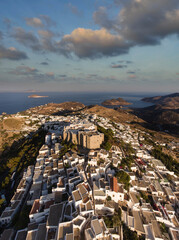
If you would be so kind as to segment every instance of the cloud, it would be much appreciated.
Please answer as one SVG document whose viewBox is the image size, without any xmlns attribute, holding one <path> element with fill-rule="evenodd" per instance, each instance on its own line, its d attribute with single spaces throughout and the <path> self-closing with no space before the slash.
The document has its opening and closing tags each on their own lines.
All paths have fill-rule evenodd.
<svg viewBox="0 0 179 240">
<path fill-rule="evenodd" d="M 128 78 L 132 79 L 136 79 L 138 77 L 134 74 L 132 74 L 128 76 L 130 77 Z"/>
<path fill-rule="evenodd" d="M 111 65 L 111 68 L 120 68 L 120 69 L 128 67 L 126 66 L 128 65 L 114 64 L 116 65 Z"/>
<path fill-rule="evenodd" d="M 40 19 L 45 23 L 43 24 L 47 27 L 56 26 L 56 24 L 49 16 L 45 15 L 40 15 Z"/>
<path fill-rule="evenodd" d="M 113 28 L 114 28 L 115 22 L 114 20 L 109 19 L 108 12 L 107 13 L 107 8 L 103 6 L 99 7 L 99 9 L 93 13 L 93 19 L 95 23 L 96 24 L 97 24 L 109 30 Z"/>
<path fill-rule="evenodd" d="M 111 56 L 116 56 L 128 53 L 131 48 L 136 46 L 160 44 L 161 40 L 166 37 L 173 34 L 179 35 L 179 0 L 125 0 L 114 0 L 113 3 L 118 4 L 118 13 L 115 17 L 110 15 L 111 11 L 105 7 L 100 7 L 93 13 L 93 19 L 96 24 L 100 26 L 100 29 L 96 30 L 81 28 L 74 29 L 71 33 L 63 36 L 57 41 L 54 37 L 58 36 L 48 29 L 38 30 L 38 36 L 31 32 L 26 31 L 21 28 L 17 28 L 13 34 L 14 38 L 25 46 L 29 47 L 35 51 L 48 52 L 52 52 L 56 54 L 62 54 L 67 57 L 71 57 L 76 56 L 80 58 L 85 58 L 92 59 Z M 41 15 L 37 18 L 27 18 L 26 20 L 27 24 L 36 27 L 46 27 L 52 24 L 52 20 L 46 15 Z M 133 62 L 127 60 L 121 65 L 127 65 Z M 71 3 L 67 5 L 75 11 L 75 7 Z"/>
<path fill-rule="evenodd" d="M 0 59 L 16 60 L 23 60 L 28 58 L 28 57 L 25 52 L 20 51 L 13 47 L 7 48 L 1 45 L 0 46 Z"/>
<path fill-rule="evenodd" d="M 176 0 L 156 0 L 150 1 L 146 0 L 140 1 L 132 1 L 128 2 L 120 12 L 118 16 L 118 20 L 121 28 L 122 35 L 127 39 L 134 42 L 136 44 L 148 45 L 159 44 L 161 39 L 171 34 L 179 34 L 179 9 L 177 9 L 179 6 L 179 2 Z"/>
<path fill-rule="evenodd" d="M 134 62 L 127 60 L 119 60 L 118 63 L 133 64 L 132 63 Z"/>
<path fill-rule="evenodd" d="M 150 45 L 159 44 L 161 39 L 169 35 L 174 34 L 179 34 L 179 2 L 176 0 L 150 0 L 152 1 L 144 0 L 141 1 L 137 0 L 129 0 L 127 1 L 122 1 L 122 6 L 115 20 L 111 21 L 108 16 L 105 9 L 105 14 L 103 14 L 101 9 L 95 12 L 95 20 L 98 19 L 98 21 L 94 21 L 99 25 L 106 28 L 117 32 L 124 37 L 126 41 L 130 41 L 134 45 Z M 114 2 L 119 2 L 118 0 Z"/>
<path fill-rule="evenodd" d="M 69 2 L 68 6 L 70 10 L 74 15 L 81 16 L 82 14 L 77 7 L 73 5 L 70 3 Z"/>
<path fill-rule="evenodd" d="M 49 72 L 45 74 L 50 77 L 54 77 L 54 73 L 53 72 Z"/>
<path fill-rule="evenodd" d="M 49 16 L 45 15 L 40 15 L 39 17 L 25 18 L 26 22 L 27 25 L 37 28 L 45 28 L 53 26 L 57 25 L 56 24 Z"/>
<path fill-rule="evenodd" d="M 60 74 L 62 75 L 60 75 L 58 76 L 63 78 L 68 76 L 64 74 Z"/>
<path fill-rule="evenodd" d="M 150 0 L 152 1 L 144 0 L 141 1 L 137 0 L 130 0 L 126 1 L 122 1 L 122 5 L 120 7 L 118 15 L 114 18 L 109 17 L 108 11 L 105 7 L 101 7 L 96 11 L 94 12 L 93 17 L 95 23 L 102 27 L 101 29 L 97 30 L 78 28 L 74 30 L 69 35 L 65 35 L 59 43 L 59 51 L 67 56 L 75 55 L 81 58 L 92 58 L 90 59 L 106 56 L 115 56 L 127 53 L 130 49 L 132 47 L 140 45 L 151 45 L 160 44 L 162 39 L 172 34 L 179 34 L 179 4 L 178 0 Z M 126 65 L 132 63 L 131 61 L 126 61 Z"/>
<path fill-rule="evenodd" d="M 19 27 L 17 27 L 17 29 L 16 27 L 11 35 L 15 40 L 27 47 L 28 47 L 34 51 L 41 51 L 42 53 L 47 52 L 54 52 L 58 53 L 59 50 L 57 48 L 55 40 L 53 43 L 52 39 L 54 35 L 56 34 L 49 30 L 39 30 L 38 32 L 38 36 L 37 36 L 32 32 L 25 31 L 23 28 Z"/>
<path fill-rule="evenodd" d="M 39 30 L 38 33 L 41 37 L 46 38 L 51 38 L 55 35 L 52 31 L 48 30 Z"/>
<path fill-rule="evenodd" d="M 9 72 L 9 73 L 23 78 L 23 80 L 29 80 L 39 82 L 44 82 L 57 80 L 54 73 L 53 72 L 49 72 L 43 73 L 41 72 L 36 68 L 31 67 L 27 66 L 19 66 L 14 69 L 10 71 Z"/>
<path fill-rule="evenodd" d="M 34 18 L 26 18 L 25 21 L 26 19 L 26 24 L 37 28 L 42 27 L 44 27 L 44 25 L 41 19 L 36 17 L 32 17 Z"/>
<path fill-rule="evenodd" d="M 104 56 L 115 56 L 119 54 L 122 54 L 127 53 L 128 49 L 128 45 L 124 42 L 123 38 L 119 35 L 114 35 L 110 33 L 105 29 L 95 30 L 80 28 L 76 28 L 71 34 L 63 36 L 61 40 L 57 45 L 57 47 L 61 53 L 68 57 L 74 54 L 80 58 L 91 58 L 91 59 Z"/>
<path fill-rule="evenodd" d="M 20 27 L 16 27 L 12 35 L 17 41 L 25 46 L 30 48 L 35 51 L 52 52 L 58 54 L 62 54 L 66 56 L 66 57 L 70 57 L 75 55 L 80 58 L 92 58 L 90 59 L 98 58 L 104 56 L 115 56 L 119 54 L 123 54 L 128 52 L 129 46 L 126 44 L 121 36 L 112 34 L 104 28 L 99 30 L 95 30 L 80 28 L 74 30 L 71 34 L 65 35 L 58 41 L 57 41 L 52 38 L 56 35 L 54 33 L 48 30 L 38 30 L 39 38 L 33 32 L 29 32 Z"/>
<path fill-rule="evenodd" d="M 29 47 L 34 50 L 39 51 L 41 50 L 41 46 L 39 40 L 35 35 L 34 33 L 25 31 L 25 30 L 20 27 L 16 27 L 18 28 L 15 28 L 13 33 L 12 34 L 13 37 L 20 43 L 27 47 Z"/>
<path fill-rule="evenodd" d="M 97 77 L 99 75 L 95 74 L 88 74 L 88 77 Z"/>
<path fill-rule="evenodd" d="M 27 66 L 19 66 L 17 67 L 16 68 L 16 69 L 9 72 L 10 73 L 14 75 L 33 75 L 37 73 L 38 72 L 39 72 L 36 68 L 32 68 Z"/>
<path fill-rule="evenodd" d="M 44 65 L 49 65 L 49 63 L 47 62 L 42 62 L 39 64 Z"/>
</svg>

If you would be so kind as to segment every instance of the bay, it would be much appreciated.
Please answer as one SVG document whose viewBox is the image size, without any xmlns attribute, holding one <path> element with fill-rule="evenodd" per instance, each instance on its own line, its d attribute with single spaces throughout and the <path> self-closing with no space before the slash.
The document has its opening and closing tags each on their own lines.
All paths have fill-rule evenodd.
<svg viewBox="0 0 179 240">
<path fill-rule="evenodd" d="M 80 102 L 88 106 L 89 105 L 97 105 L 95 104 L 101 105 L 101 104 L 104 100 L 109 99 L 121 97 L 125 100 L 132 103 L 133 104 L 128 107 L 133 108 L 140 108 L 150 106 L 153 104 L 141 101 L 142 98 L 146 97 L 150 97 L 155 95 L 157 94 L 148 93 L 130 93 L 104 92 L 50 92 L 37 92 L 33 93 L 21 92 L 17 93 L 7 92 L 2 92 L 4 93 L 0 93 L 0 115 L 4 112 L 8 114 L 13 114 L 18 112 L 23 111 L 29 108 L 50 103 L 61 103 L 67 101 L 75 101 Z M 48 96 L 48 98 L 28 98 L 28 96 L 34 94 Z"/>
</svg>

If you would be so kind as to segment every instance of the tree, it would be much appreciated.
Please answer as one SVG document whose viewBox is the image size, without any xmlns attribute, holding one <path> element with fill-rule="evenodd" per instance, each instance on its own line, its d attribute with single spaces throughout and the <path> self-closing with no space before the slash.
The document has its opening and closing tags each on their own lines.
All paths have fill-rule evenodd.
<svg viewBox="0 0 179 240">
<path fill-rule="evenodd" d="M 114 214 L 112 218 L 113 222 L 113 227 L 119 227 L 121 222 L 120 217 L 118 214 Z"/>
<path fill-rule="evenodd" d="M 104 141 L 101 145 L 101 147 L 108 151 L 110 150 L 112 146 L 112 142 L 114 141 L 113 137 L 114 135 L 113 131 L 110 129 L 106 129 L 98 125 L 97 128 L 98 131 L 104 134 Z"/>
<path fill-rule="evenodd" d="M 112 218 L 113 222 L 113 227 L 119 227 L 121 224 L 121 209 L 119 208 L 117 212 L 115 209 L 115 212 Z"/>
<path fill-rule="evenodd" d="M 107 196 L 106 200 L 109 201 L 111 201 L 111 196 Z"/>
<path fill-rule="evenodd" d="M 107 217 L 103 217 L 105 223 L 107 227 L 108 228 L 112 228 L 113 227 L 113 223 L 112 218 L 111 216 L 105 216 Z"/>
<path fill-rule="evenodd" d="M 131 168 L 131 164 L 134 162 L 133 158 L 134 157 L 130 155 L 126 156 L 128 157 L 122 158 L 121 164 L 120 165 L 124 168 L 126 166 L 130 169 Z"/>
<path fill-rule="evenodd" d="M 130 177 L 127 173 L 123 171 L 120 171 L 115 174 L 115 175 L 117 178 L 118 182 L 124 184 L 124 186 L 128 191 L 129 187 Z"/>
<path fill-rule="evenodd" d="M 123 225 L 123 239 L 126 240 L 138 240 L 137 233 L 131 230 L 124 224 Z"/>
</svg>

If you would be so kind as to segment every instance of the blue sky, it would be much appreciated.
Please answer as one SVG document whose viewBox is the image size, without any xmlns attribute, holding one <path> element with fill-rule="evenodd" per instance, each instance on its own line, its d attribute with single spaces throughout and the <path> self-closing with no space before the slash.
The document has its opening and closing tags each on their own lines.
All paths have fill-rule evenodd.
<svg viewBox="0 0 179 240">
<path fill-rule="evenodd" d="M 63 0 L 15 0 L 7 0 L 5 1 L 0 1 L 0 91 L 24 91 L 28 90 L 47 91 L 114 91 L 119 92 L 123 91 L 132 92 L 176 92 L 179 88 L 179 0 L 173 0 L 99 0 L 73 0 L 69 1 Z"/>
</svg>

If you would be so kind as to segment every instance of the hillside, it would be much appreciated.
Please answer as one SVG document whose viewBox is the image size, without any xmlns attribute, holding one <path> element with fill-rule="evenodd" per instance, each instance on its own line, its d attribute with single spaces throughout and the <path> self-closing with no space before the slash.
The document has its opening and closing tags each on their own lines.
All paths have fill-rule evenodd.
<svg viewBox="0 0 179 240">
<path fill-rule="evenodd" d="M 21 138 L 21 132 L 24 126 L 25 120 L 21 118 L 16 118 L 12 116 L 7 118 L 3 119 L 0 120 L 0 155 L 3 150 L 9 146 L 15 141 L 13 140 L 19 140 L 17 139 Z"/>
<path fill-rule="evenodd" d="M 165 109 L 179 109 L 179 93 L 175 93 L 173 94 L 166 95 L 164 96 L 160 96 L 145 98 L 142 99 L 142 101 L 149 102 L 153 103 L 157 105 L 160 105 L 160 108 Z"/>
<path fill-rule="evenodd" d="M 162 124 L 174 125 L 179 124 L 179 111 L 174 109 L 163 109 L 159 106 L 161 105 L 155 105 L 146 108 L 134 110 L 134 112 L 138 113 L 141 118 L 148 122 L 155 124 L 159 124 L 164 125 Z"/>
<path fill-rule="evenodd" d="M 169 95 L 163 96 L 159 96 L 148 98 L 143 98 L 142 100 L 146 102 L 151 102 L 155 104 L 155 105 L 148 107 L 134 110 L 134 114 L 151 124 L 156 128 L 159 130 L 166 130 L 176 134 L 178 134 L 179 130 L 178 128 L 179 120 L 179 93 L 175 93 Z"/>
<path fill-rule="evenodd" d="M 12 117 L 10 118 L 4 119 L 2 123 L 3 123 L 3 129 L 7 131 L 7 130 L 10 131 L 14 130 L 19 131 L 20 131 L 23 126 L 24 122 L 24 119 L 20 118 L 16 118 Z"/>
</svg>

